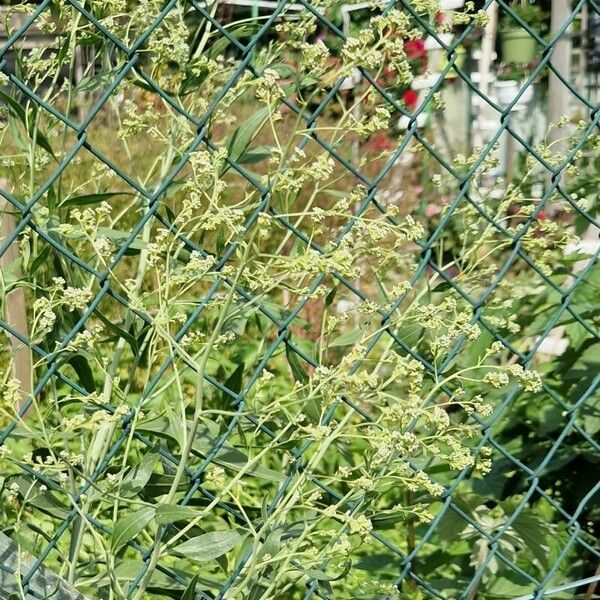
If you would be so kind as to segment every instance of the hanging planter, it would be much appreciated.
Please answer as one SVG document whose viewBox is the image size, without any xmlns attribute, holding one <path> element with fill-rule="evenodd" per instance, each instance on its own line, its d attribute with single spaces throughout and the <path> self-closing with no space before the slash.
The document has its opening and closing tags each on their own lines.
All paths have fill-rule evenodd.
<svg viewBox="0 0 600 600">
<path fill-rule="evenodd" d="M 464 6 L 465 2 L 464 0 L 441 0 L 440 6 L 440 10 L 443 11 L 457 10 L 460 9 Z"/>
<path fill-rule="evenodd" d="M 528 32 L 521 28 L 517 29 L 511 29 L 501 32 L 501 45 L 502 61 L 506 63 L 527 63 L 533 61 L 536 56 L 536 41 Z"/>
<path fill-rule="evenodd" d="M 460 46 L 455 49 L 457 56 L 453 63 L 453 66 L 460 68 L 464 66 L 465 60 L 466 50 Z M 440 52 L 438 55 L 438 60 L 437 64 L 432 62 L 433 66 L 435 66 L 440 72 L 444 70 L 447 66 L 449 61 L 447 56 L 445 52 Z M 445 77 L 450 79 L 457 77 L 457 73 L 454 69 L 450 69 L 446 74 Z"/>
<path fill-rule="evenodd" d="M 500 106 L 505 107 L 513 103 L 518 94 L 520 94 L 513 107 L 512 110 L 520 110 L 526 107 L 533 100 L 535 85 L 535 81 L 531 82 L 523 89 L 524 84 L 531 79 L 531 75 L 534 64 L 505 63 L 499 65 L 497 74 L 498 78 L 494 85 L 497 101 Z"/>
<path fill-rule="evenodd" d="M 449 33 L 440 33 L 437 35 L 437 39 L 431 35 L 425 38 L 424 45 L 425 50 L 431 51 L 434 50 L 444 50 L 444 46 L 448 47 L 451 43 L 453 39 L 453 34 Z M 437 42 L 439 38 L 440 42 Z"/>
<path fill-rule="evenodd" d="M 494 85 L 498 104 L 502 107 L 507 107 L 514 101 L 523 84 L 516 80 L 499 80 L 501 81 L 496 81 Z M 515 104 L 512 110 L 520 110 L 526 107 L 532 99 L 534 94 L 534 88 L 533 84 L 531 84 L 525 88 Z"/>
<path fill-rule="evenodd" d="M 342 91 L 350 90 L 357 86 L 361 82 L 362 76 L 361 71 L 357 68 L 355 68 L 352 74 L 344 79 L 339 89 Z"/>
<path fill-rule="evenodd" d="M 339 73 L 342 66 L 340 59 L 337 57 L 330 57 L 327 62 L 327 73 L 323 79 L 326 84 L 326 86 L 330 88 L 334 86 L 340 78 Z M 347 91 L 356 87 L 362 80 L 362 74 L 359 68 L 354 68 L 349 75 L 343 78 L 339 88 L 340 91 Z"/>
<path fill-rule="evenodd" d="M 513 0 L 510 6 L 510 13 L 505 13 L 499 27 L 501 45 L 502 63 L 529 63 L 535 59 L 538 51 L 536 39 L 523 27 L 522 22 L 540 35 L 547 29 L 547 16 L 539 5 L 523 0 Z M 513 17 L 518 17 L 518 21 Z"/>
<path fill-rule="evenodd" d="M 439 73 L 427 73 L 415 77 L 411 83 L 411 88 L 416 91 L 425 90 L 431 89 L 439 80 Z"/>
<path fill-rule="evenodd" d="M 403 130 L 408 130 L 409 126 L 412 119 L 408 116 L 404 115 L 398 120 L 398 129 Z M 416 116 L 417 128 L 422 128 L 426 123 L 428 116 L 426 113 L 421 113 Z"/>
<path fill-rule="evenodd" d="M 496 81 L 494 85 L 498 104 L 503 107 L 508 106 L 514 99 L 518 91 L 518 82 L 515 80 L 504 80 L 500 81 Z"/>
<path fill-rule="evenodd" d="M 440 44 L 432 35 L 425 39 L 425 47 L 428 52 L 428 64 L 431 71 L 435 73 L 439 73 L 443 71 L 448 64 L 447 48 L 451 47 L 454 37 L 452 34 L 439 34 Z M 459 67 L 464 66 L 465 56 L 465 50 L 461 45 L 455 49 L 457 56 L 453 64 Z M 456 72 L 451 69 L 446 75 L 447 78 L 451 78 L 456 77 Z"/>
</svg>

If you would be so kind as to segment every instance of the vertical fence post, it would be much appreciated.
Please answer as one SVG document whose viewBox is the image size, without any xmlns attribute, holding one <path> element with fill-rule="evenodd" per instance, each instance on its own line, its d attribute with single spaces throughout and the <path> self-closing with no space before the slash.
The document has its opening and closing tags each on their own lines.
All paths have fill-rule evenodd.
<svg viewBox="0 0 600 600">
<path fill-rule="evenodd" d="M 548 86 L 548 116 L 549 122 L 556 122 L 564 115 L 568 114 L 570 94 L 556 74 L 550 70 Z M 570 35 L 568 29 L 554 44 L 553 52 L 551 60 L 552 65 L 559 71 L 566 81 L 570 81 L 571 61 L 571 42 Z M 552 0 L 551 9 L 551 38 L 557 35 L 571 15 L 571 0 Z M 561 134 L 554 130 L 555 135 Z"/>
<path fill-rule="evenodd" d="M 484 29 L 481 45 L 481 52 L 477 67 L 478 69 L 478 75 L 479 89 L 484 96 L 489 97 L 490 93 L 491 67 L 494 48 L 496 41 L 496 34 L 498 19 L 498 4 L 494 1 L 487 9 L 488 21 Z M 472 144 L 476 146 L 482 145 L 487 134 L 485 130 L 486 113 L 491 110 L 485 103 L 481 101 L 477 95 L 470 94 L 470 103 L 477 99 L 477 103 L 472 110 L 476 123 L 472 136 Z"/>
<path fill-rule="evenodd" d="M 12 365 L 13 377 L 20 382 L 22 394 L 24 398 L 30 395 L 32 391 L 32 360 L 30 348 L 13 335 L 9 335 L 12 352 Z M 9 292 L 5 298 L 4 317 L 8 325 L 19 334 L 28 339 L 28 327 L 26 309 L 26 299 L 24 289 L 19 287 Z M 14 277 L 21 278 L 21 271 L 19 263 L 19 251 L 18 242 L 15 240 L 0 257 L 0 268 L 4 274 L 12 273 Z M 0 197 L 0 241 L 8 238 L 14 231 L 17 225 L 17 221 L 12 213 L 14 209 L 8 202 Z M 7 190 L 9 184 L 7 180 L 0 178 L 0 187 Z"/>
<path fill-rule="evenodd" d="M 496 32 L 498 20 L 498 5 L 494 2 L 487 8 L 488 21 L 485 27 L 481 45 L 481 57 L 478 64 L 479 74 L 480 90 L 483 95 L 489 96 L 490 80 L 492 57 L 496 40 Z"/>
</svg>

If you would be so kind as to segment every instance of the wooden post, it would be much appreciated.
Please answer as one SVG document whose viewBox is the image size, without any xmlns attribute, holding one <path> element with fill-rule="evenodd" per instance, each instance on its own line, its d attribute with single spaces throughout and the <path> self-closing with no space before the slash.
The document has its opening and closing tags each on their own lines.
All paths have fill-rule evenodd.
<svg viewBox="0 0 600 600">
<path fill-rule="evenodd" d="M 488 21 L 485 27 L 481 47 L 481 57 L 478 64 L 479 76 L 479 86 L 483 95 L 490 96 L 490 83 L 492 56 L 496 40 L 496 32 L 498 21 L 498 6 L 495 1 L 487 8 Z"/>
<path fill-rule="evenodd" d="M 32 360 L 30 348 L 21 342 L 17 337 L 9 335 L 12 352 L 12 365 L 13 377 L 19 381 L 24 399 L 32 393 Z M 23 337 L 29 339 L 28 325 L 27 321 L 25 292 L 23 288 L 16 288 L 8 293 L 4 300 L 4 318 L 7 324 Z M 17 241 L 13 241 L 0 257 L 0 268 L 5 276 L 10 273 L 14 277 L 22 277 L 19 262 L 19 249 Z M 0 197 L 0 244 L 12 234 L 17 226 L 17 221 L 13 213 L 14 209 L 7 201 Z M 8 189 L 8 181 L 0 178 L 0 188 Z M 15 410 L 19 409 L 18 405 Z"/>
<path fill-rule="evenodd" d="M 477 66 L 478 85 L 482 94 L 488 98 L 491 94 L 491 87 L 492 65 L 497 32 L 498 16 L 498 4 L 493 1 L 487 9 L 488 21 L 484 29 L 480 53 Z M 476 94 L 470 93 L 471 111 L 475 120 L 475 126 L 472 132 L 472 145 L 481 146 L 489 140 L 489 133 L 486 121 L 495 120 L 497 114 Z"/>
<path fill-rule="evenodd" d="M 568 116 L 569 110 L 570 93 L 554 72 L 550 71 L 549 76 L 548 105 L 548 117 L 550 122 L 556 122 L 563 116 Z M 571 73 L 571 41 L 569 29 L 554 43 L 553 53 L 551 59 L 551 63 L 561 74 L 566 81 L 570 81 Z M 568 20 L 571 14 L 571 0 L 552 0 L 551 7 L 551 39 L 555 37 Z M 550 134 L 556 136 L 550 141 L 554 141 L 562 134 L 554 129 Z M 564 149 L 560 143 L 555 146 L 557 152 Z"/>
</svg>

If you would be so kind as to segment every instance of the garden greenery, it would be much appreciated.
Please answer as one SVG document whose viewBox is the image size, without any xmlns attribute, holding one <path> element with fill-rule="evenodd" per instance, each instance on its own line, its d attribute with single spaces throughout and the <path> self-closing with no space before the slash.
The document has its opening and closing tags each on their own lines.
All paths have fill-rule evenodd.
<svg viewBox="0 0 600 600">
<path fill-rule="evenodd" d="M 7 180 L 5 212 L 18 215 L 14 242 L 6 232 L 0 252 L 16 243 L 20 258 L 2 271 L 0 300 L 5 308 L 15 290 L 23 289 L 29 326 L 18 342 L 32 348 L 31 383 L 15 378 L 14 330 L 4 317 L 0 385 L 2 527 L 12 540 L 90 598 L 121 599 L 190 598 L 512 598 L 594 575 L 599 554 L 594 542 L 596 510 L 588 497 L 598 470 L 597 314 L 593 311 L 600 281 L 596 259 L 578 250 L 577 241 L 597 212 L 593 189 L 597 117 L 553 124 L 563 139 L 560 153 L 546 140 L 526 153 L 518 182 L 489 181 L 498 160 L 494 144 L 445 158 L 429 130 L 398 130 L 399 116 L 443 110 L 442 77 L 420 104 L 406 94 L 415 76 L 428 70 L 420 44 L 430 33 L 467 32 L 487 21 L 471 4 L 442 20 L 433 0 L 372 6 L 354 38 L 343 35 L 338 2 L 326 0 L 233 17 L 216 3 L 108 0 L 14 5 L 3 13 L 8 33 L 41 31 L 49 36 L 42 48 L 26 51 L 13 43 L 15 69 L 9 70 L 0 54 L 2 174 Z M 569 347 L 563 355 L 544 351 L 541 343 L 558 335 Z M 551 181 L 544 196 L 533 196 L 531 185 L 546 175 Z M 15 598 L 22 598 L 34 574 L 22 572 Z M 562 186 L 556 172 L 578 185 Z"/>
</svg>

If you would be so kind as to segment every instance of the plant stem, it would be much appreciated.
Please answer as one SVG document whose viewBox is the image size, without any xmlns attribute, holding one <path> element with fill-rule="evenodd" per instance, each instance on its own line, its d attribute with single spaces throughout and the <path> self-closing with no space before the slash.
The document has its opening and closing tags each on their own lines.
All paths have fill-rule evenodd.
<svg viewBox="0 0 600 600">
<path fill-rule="evenodd" d="M 171 487 L 164 501 L 165 505 L 172 503 L 185 473 L 203 410 L 204 390 L 206 366 L 215 342 L 220 334 L 223 325 L 234 297 L 237 283 L 244 269 L 257 229 L 253 233 L 246 245 L 240 264 L 233 281 L 230 285 L 226 299 L 221 310 L 216 324 L 207 343 L 202 357 L 197 369 L 197 383 L 194 413 L 186 443 L 183 449 Z M 158 564 L 161 552 L 163 529 L 158 530 L 148 567 L 131 600 L 140 600 L 144 593 Z M 183 413 L 184 427 L 188 427 Z"/>
</svg>

